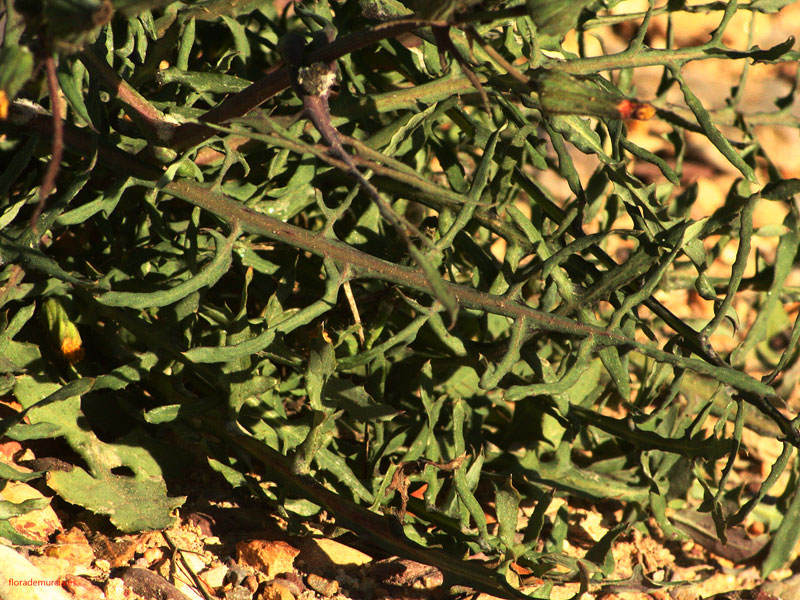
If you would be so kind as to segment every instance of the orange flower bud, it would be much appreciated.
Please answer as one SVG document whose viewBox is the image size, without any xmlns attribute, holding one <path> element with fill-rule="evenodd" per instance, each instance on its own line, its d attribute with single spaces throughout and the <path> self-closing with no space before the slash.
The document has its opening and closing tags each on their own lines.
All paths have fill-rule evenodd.
<svg viewBox="0 0 800 600">
<path fill-rule="evenodd" d="M 54 297 L 50 297 L 43 303 L 44 319 L 51 336 L 65 359 L 72 364 L 81 360 L 84 355 L 81 337 L 76 325 L 69 317 L 60 300 Z"/>
</svg>

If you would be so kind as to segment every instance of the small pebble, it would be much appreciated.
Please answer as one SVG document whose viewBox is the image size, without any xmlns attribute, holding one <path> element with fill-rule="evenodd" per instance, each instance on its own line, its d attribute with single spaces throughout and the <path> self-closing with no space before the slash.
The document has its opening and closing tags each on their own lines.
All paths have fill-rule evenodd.
<svg viewBox="0 0 800 600">
<path fill-rule="evenodd" d="M 335 580 L 329 580 L 312 573 L 307 576 L 307 583 L 310 588 L 322 595 L 327 597 L 332 596 L 339 591 L 339 583 Z"/>
</svg>

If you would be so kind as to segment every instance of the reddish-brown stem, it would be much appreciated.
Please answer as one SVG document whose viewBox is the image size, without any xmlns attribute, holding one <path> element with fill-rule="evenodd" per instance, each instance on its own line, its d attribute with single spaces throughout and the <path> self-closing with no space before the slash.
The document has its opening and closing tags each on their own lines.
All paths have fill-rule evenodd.
<svg viewBox="0 0 800 600">
<path fill-rule="evenodd" d="M 147 137 L 162 141 L 170 138 L 177 127 L 175 123 L 167 121 L 163 113 L 156 108 L 127 82 L 123 79 L 102 59 L 89 49 L 80 54 L 80 58 L 93 75 L 100 79 L 105 87 L 121 101 L 125 111 L 137 124 Z"/>
<path fill-rule="evenodd" d="M 137 178 L 149 180 L 157 180 L 163 173 L 163 167 L 143 158 L 133 156 L 115 146 L 101 142 L 98 150 L 101 164 L 111 165 L 115 168 L 123 169 L 125 173 Z M 55 137 L 54 128 L 54 122 L 50 117 L 16 105 L 12 105 L 8 121 L 9 125 L 16 126 L 16 131 L 28 133 L 35 132 Z M 64 128 L 63 121 L 59 120 L 63 142 L 75 151 L 84 155 L 89 155 L 95 151 L 92 140 L 85 129 L 81 129 L 68 125 Z"/>
<path fill-rule="evenodd" d="M 54 188 L 56 179 L 59 172 L 63 154 L 63 122 L 61 118 L 61 113 L 59 94 L 60 88 L 57 80 L 55 60 L 52 55 L 47 55 L 44 60 L 45 73 L 51 105 L 52 121 L 52 155 L 39 190 L 39 200 L 30 221 L 31 227 L 35 233 L 38 220 L 44 208 L 47 199 Z"/>
<path fill-rule="evenodd" d="M 218 124 L 245 114 L 290 86 L 289 73 L 284 62 L 279 62 L 270 69 L 265 76 L 240 92 L 227 98 L 221 104 L 200 117 L 201 121 Z M 344 38 L 338 39 L 320 48 L 309 52 L 305 59 L 306 64 L 321 62 L 328 63 L 384 39 L 390 38 L 423 27 L 427 22 L 416 20 L 403 20 L 379 25 L 358 31 Z M 177 150 L 188 148 L 202 140 L 216 134 L 216 130 L 208 127 L 201 123 L 187 123 L 176 130 L 172 147 Z"/>
</svg>

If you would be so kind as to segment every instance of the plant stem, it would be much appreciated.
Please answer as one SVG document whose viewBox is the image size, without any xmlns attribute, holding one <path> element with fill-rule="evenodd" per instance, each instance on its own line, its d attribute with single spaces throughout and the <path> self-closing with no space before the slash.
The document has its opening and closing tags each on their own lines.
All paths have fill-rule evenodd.
<svg viewBox="0 0 800 600">
<path fill-rule="evenodd" d="M 575 75 L 591 74 L 606 70 L 614 70 L 635 67 L 662 65 L 669 62 L 681 65 L 690 61 L 725 57 L 734 58 L 747 58 L 749 53 L 732 51 L 707 45 L 678 49 L 655 49 L 633 52 L 626 51 L 613 55 L 561 61 L 550 60 L 545 66 Z M 280 62 L 273 66 L 265 76 L 237 94 L 230 95 L 218 106 L 204 114 L 199 120 L 211 123 L 221 123 L 244 115 L 290 86 L 289 74 L 284 63 Z M 311 51 L 306 58 L 306 64 L 321 62 L 327 63 L 386 39 L 419 29 L 426 22 L 417 20 L 400 20 L 388 22 L 363 29 Z M 429 102 L 471 89 L 472 85 L 465 75 L 442 78 L 420 95 L 420 86 L 401 91 L 392 92 L 367 99 L 367 103 L 374 103 L 376 108 L 382 105 L 383 110 L 394 110 L 415 106 L 411 94 L 416 93 L 415 101 Z M 215 134 L 214 130 L 201 123 L 188 123 L 179 127 L 173 137 L 173 147 L 178 150 L 190 147 Z"/>
<path fill-rule="evenodd" d="M 38 220 L 44 208 L 47 199 L 55 186 L 56 179 L 60 170 L 63 155 L 64 143 L 64 125 L 61 115 L 60 101 L 59 94 L 60 90 L 57 78 L 55 60 L 53 55 L 47 55 L 44 59 L 44 64 L 47 84 L 51 107 L 52 155 L 39 189 L 39 197 L 38 202 L 30 220 L 31 229 L 36 234 Z"/>
<path fill-rule="evenodd" d="M 687 358 L 664 351 L 652 345 L 639 342 L 618 332 L 580 322 L 566 317 L 540 311 L 504 296 L 491 294 L 465 286 L 445 281 L 444 285 L 462 306 L 517 319 L 526 319 L 532 331 L 544 331 L 593 339 L 598 346 L 615 346 L 625 349 L 633 349 L 644 355 L 679 368 L 686 368 L 739 389 L 746 400 L 773 419 L 790 442 L 800 447 L 800 433 L 794 430 L 790 421 L 770 405 L 765 398 L 776 395 L 771 387 L 754 379 L 747 374 L 723 364 L 710 364 L 702 360 Z M 247 232 L 263 236 L 332 260 L 339 265 L 349 265 L 355 276 L 388 281 L 435 297 L 431 283 L 421 270 L 392 263 L 367 254 L 336 240 L 330 239 L 255 211 L 206 186 L 184 180 L 170 182 L 161 187 L 161 191 L 204 209 Z M 143 186 L 154 187 L 164 171 L 159 168 L 146 165 L 121 151 L 107 153 L 99 164 L 120 172 L 137 173 Z M 46 116 L 41 115 L 37 118 L 28 119 L 25 131 L 35 131 L 33 124 L 39 121 L 38 129 L 44 129 L 50 124 Z M 76 131 L 70 137 L 79 143 L 82 132 Z M 90 147 L 88 139 L 81 144 Z"/>
<path fill-rule="evenodd" d="M 136 122 L 147 138 L 162 141 L 170 139 L 174 131 L 178 128 L 177 124 L 171 121 L 128 83 L 109 67 L 107 63 L 89 48 L 79 54 L 81 60 L 95 77 L 101 80 L 106 88 L 120 100 L 126 113 Z"/>
<path fill-rule="evenodd" d="M 648 11 L 641 12 L 637 12 L 602 16 L 587 20 L 581 24 L 581 28 L 584 30 L 608 26 L 644 18 Z M 685 5 L 680 7 L 679 11 L 695 14 L 707 13 L 713 11 L 724 11 L 728 5 L 728 2 L 711 2 L 711 3 L 699 5 Z M 677 12 L 668 2 L 662 6 L 651 11 L 652 16 Z M 751 3 L 738 5 L 738 10 L 758 11 L 751 7 Z"/>
</svg>

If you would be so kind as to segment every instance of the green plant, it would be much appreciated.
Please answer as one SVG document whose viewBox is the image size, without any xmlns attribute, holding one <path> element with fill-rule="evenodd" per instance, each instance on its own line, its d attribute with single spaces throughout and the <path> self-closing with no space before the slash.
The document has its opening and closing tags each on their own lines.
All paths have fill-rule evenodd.
<svg viewBox="0 0 800 600">
<path fill-rule="evenodd" d="M 516 564 L 548 582 L 536 595 L 545 598 L 552 583 L 592 575 L 600 582 L 613 571 L 612 542 L 651 514 L 667 535 L 682 535 L 668 508 L 696 505 L 711 516 L 719 538 L 743 521 L 787 469 L 796 481 L 800 430 L 779 404 L 794 386 L 799 329 L 781 305 L 799 297 L 789 281 L 798 249 L 797 203 L 800 181 L 782 178 L 752 130 L 758 125 L 799 126 L 791 111 L 796 86 L 770 111 L 748 115 L 737 109 L 751 64 L 797 61 L 792 40 L 769 49 L 728 49 L 722 37 L 736 11 L 775 12 L 788 2 L 761 0 L 690 6 L 674 1 L 640 14 L 608 14 L 618 1 L 449 1 L 429 13 L 397 0 L 308 1 L 282 9 L 265 2 L 117 3 L 110 22 L 105 2 L 67 3 L 78 14 L 75 26 L 53 28 L 63 2 L 52 0 L 21 14 L 8 4 L 0 82 L 10 104 L 4 121 L 1 226 L 4 392 L 18 399 L 24 411 L 3 421 L 2 432 L 14 440 L 63 435 L 89 466 L 67 475 L 49 474 L 50 486 L 67 500 L 108 515 L 123 530 L 160 527 L 179 500 L 168 498 L 161 471 L 169 466 L 154 432 L 166 427 L 207 446 L 209 463 L 235 485 L 247 485 L 242 451 L 264 460 L 270 476 L 288 485 L 266 490 L 276 509 L 308 518 L 324 506 L 343 525 L 369 534 L 388 551 L 439 565 L 450 581 L 508 597 L 519 595 Z M 740 174 L 720 209 L 699 219 L 690 218 L 698 188 L 680 186 L 689 132 L 701 133 Z M 623 502 L 624 518 L 579 561 L 562 553 L 568 515 L 563 508 L 543 527 L 553 493 Z M 745 60 L 741 81 L 722 110 L 704 108 L 682 76 L 682 65 L 706 59 Z M 717 12 L 721 18 L 708 43 L 654 50 L 644 43 L 653 16 L 680 11 Z M 757 493 L 743 498 L 731 477 L 745 428 L 783 440 L 783 452 Z M 573 28 L 582 44 L 593 27 L 640 20 L 624 52 L 592 57 L 571 54 L 561 44 Z M 756 206 L 770 201 L 787 207 L 784 223 L 767 232 L 781 237 L 773 260 L 756 259 L 756 274 L 746 276 Z M 768 572 L 787 561 L 795 542 L 799 495 L 788 485 L 780 500 L 785 513 L 762 570 Z M 680 319 L 655 298 L 658 289 L 685 288 L 714 303 L 714 316 L 702 324 Z M 629 117 L 658 119 L 669 124 L 667 157 L 648 151 L 627 138 Z M 755 289 L 758 315 L 731 353 L 713 348 L 710 335 L 739 327 L 734 301 Z M 633 99 L 637 67 L 664 67 L 655 99 Z M 731 239 L 739 244 L 729 278 L 712 278 L 707 269 Z M 86 359 L 65 362 L 56 349 L 77 327 L 85 345 Z M 556 173 L 571 193 L 562 201 L 539 180 L 545 170 Z M 633 174 L 632 160 L 653 164 L 661 174 L 649 184 Z M 592 176 L 580 177 L 570 147 L 592 157 Z M 458 560 L 466 552 L 483 552 L 497 573 Z M 607 254 L 608 245 L 621 238 L 633 242 L 624 262 Z M 38 309 L 58 341 L 54 347 L 32 317 Z M 104 443 L 80 425 L 85 419 L 116 442 Z M 666 102 L 672 88 L 681 89 L 685 108 Z M 40 86 L 34 62 L 44 63 L 48 86 Z M 59 88 L 67 105 L 63 132 L 59 112 Z M 409 496 L 409 487 L 423 484 L 424 500 Z M 327 102 L 336 64 L 339 90 Z M 141 514 L 119 514 L 132 501 Z M 49 101 L 56 118 L 38 108 Z M 534 510 L 520 521 L 521 504 Z"/>
</svg>

